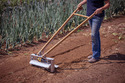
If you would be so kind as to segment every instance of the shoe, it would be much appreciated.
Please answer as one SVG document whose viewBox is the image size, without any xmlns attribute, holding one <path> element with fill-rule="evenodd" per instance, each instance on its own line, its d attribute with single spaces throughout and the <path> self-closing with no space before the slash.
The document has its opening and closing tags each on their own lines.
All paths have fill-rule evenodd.
<svg viewBox="0 0 125 83">
<path fill-rule="evenodd" d="M 98 61 L 98 59 L 96 59 L 92 57 L 92 58 L 88 60 L 89 63 L 93 63 Z"/>
<path fill-rule="evenodd" d="M 91 59 L 92 57 L 92 55 L 90 55 L 89 54 L 88 59 Z"/>
</svg>

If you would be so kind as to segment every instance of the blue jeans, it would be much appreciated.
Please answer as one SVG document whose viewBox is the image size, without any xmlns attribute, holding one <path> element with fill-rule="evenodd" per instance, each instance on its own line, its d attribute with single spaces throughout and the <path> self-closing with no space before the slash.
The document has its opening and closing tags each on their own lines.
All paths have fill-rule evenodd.
<svg viewBox="0 0 125 83">
<path fill-rule="evenodd" d="M 97 16 L 93 17 L 93 18 L 89 20 L 89 23 L 91 28 L 91 32 L 92 46 L 93 58 L 98 59 L 100 58 L 101 52 L 101 48 L 100 35 L 99 31 L 101 24 L 103 20 L 103 17 L 95 17 Z"/>
</svg>

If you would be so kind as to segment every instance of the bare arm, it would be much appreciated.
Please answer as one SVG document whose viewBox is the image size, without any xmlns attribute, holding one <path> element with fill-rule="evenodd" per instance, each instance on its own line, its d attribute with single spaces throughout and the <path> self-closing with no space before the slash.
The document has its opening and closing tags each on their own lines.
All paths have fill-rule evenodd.
<svg viewBox="0 0 125 83">
<path fill-rule="evenodd" d="M 84 0 L 80 2 L 77 7 L 79 8 L 80 11 L 82 9 L 82 5 L 83 5 L 87 3 L 87 0 Z"/>
<path fill-rule="evenodd" d="M 110 4 L 110 0 L 105 0 L 105 5 L 103 7 L 96 9 L 95 14 L 103 13 L 102 12 L 102 11 L 108 8 L 109 8 Z"/>
<path fill-rule="evenodd" d="M 87 0 L 85 0 L 81 1 L 78 5 L 78 9 L 80 7 L 86 3 L 87 3 Z"/>
</svg>

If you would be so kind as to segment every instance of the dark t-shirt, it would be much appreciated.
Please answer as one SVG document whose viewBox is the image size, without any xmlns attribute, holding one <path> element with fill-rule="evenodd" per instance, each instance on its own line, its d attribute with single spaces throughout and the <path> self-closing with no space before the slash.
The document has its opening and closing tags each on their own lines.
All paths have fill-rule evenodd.
<svg viewBox="0 0 125 83">
<path fill-rule="evenodd" d="M 90 16 L 96 9 L 101 7 L 104 6 L 104 0 L 87 0 L 87 16 Z M 103 17 L 104 17 L 104 11 L 101 13 L 94 16 Z"/>
</svg>

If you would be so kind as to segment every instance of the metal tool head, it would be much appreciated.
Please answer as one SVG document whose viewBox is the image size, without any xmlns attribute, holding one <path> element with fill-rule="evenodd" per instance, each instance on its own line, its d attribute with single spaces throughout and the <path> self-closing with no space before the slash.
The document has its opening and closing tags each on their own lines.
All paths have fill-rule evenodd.
<svg viewBox="0 0 125 83">
<path fill-rule="evenodd" d="M 29 63 L 32 65 L 38 66 L 49 70 L 50 72 L 54 72 L 56 67 L 57 69 L 58 67 L 58 65 L 54 65 L 54 59 L 53 58 L 45 57 L 44 58 L 41 56 L 35 54 L 31 54 L 31 59 Z"/>
</svg>

